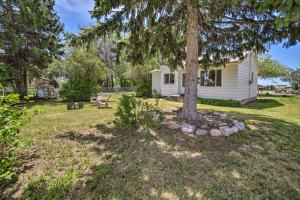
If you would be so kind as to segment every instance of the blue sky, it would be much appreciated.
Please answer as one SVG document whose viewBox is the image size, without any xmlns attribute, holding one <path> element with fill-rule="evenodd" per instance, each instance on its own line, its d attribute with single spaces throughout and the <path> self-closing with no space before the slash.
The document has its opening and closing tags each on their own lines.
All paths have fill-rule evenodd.
<svg viewBox="0 0 300 200">
<path fill-rule="evenodd" d="M 62 22 L 64 23 L 66 31 L 74 33 L 78 33 L 80 31 L 80 27 L 83 27 L 95 24 L 95 20 L 91 19 L 89 11 L 93 9 L 94 4 L 94 0 L 56 0 L 55 8 Z M 271 46 L 269 53 L 273 56 L 272 57 L 278 60 L 284 64 L 289 67 L 296 68 L 300 68 L 300 43 L 295 46 L 291 47 L 287 49 L 282 47 L 282 45 L 277 45 Z M 282 84 L 281 80 L 259 80 L 259 83 L 264 85 L 269 84 Z"/>
</svg>

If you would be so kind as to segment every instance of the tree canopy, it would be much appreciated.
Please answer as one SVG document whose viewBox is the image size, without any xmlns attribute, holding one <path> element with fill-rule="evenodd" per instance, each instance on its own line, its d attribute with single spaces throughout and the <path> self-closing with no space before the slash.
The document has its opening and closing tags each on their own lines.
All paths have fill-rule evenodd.
<svg viewBox="0 0 300 200">
<path fill-rule="evenodd" d="M 59 18 L 54 10 L 55 0 L 30 0 L 26 1 L 22 0 L 6 0 L 0 2 L 0 71 L 2 79 L 1 82 L 6 85 L 9 84 L 13 86 L 17 92 L 23 96 L 27 94 L 27 77 L 40 77 L 41 71 L 39 70 L 46 68 L 53 58 L 62 54 L 61 48 L 62 44 L 60 39 L 60 35 L 63 31 L 63 27 L 59 20 Z"/>
<path fill-rule="evenodd" d="M 70 52 L 62 61 L 56 60 L 50 64 L 47 70 L 48 74 L 53 76 L 62 78 L 67 81 L 62 85 L 60 93 L 69 100 L 74 101 L 80 101 L 87 100 L 99 89 L 97 83 L 102 79 L 106 77 L 109 72 L 104 63 L 92 52 L 87 51 L 85 48 L 74 48 Z"/>
<path fill-rule="evenodd" d="M 292 0 L 282 1 L 277 0 L 273 1 L 268 0 L 256 1 L 234 0 L 230 1 L 208 0 L 201 1 L 191 0 L 165 0 L 161 1 L 153 0 L 140 0 L 136 1 L 126 0 L 117 0 L 113 1 L 101 0 L 97 0 L 93 11 L 92 12 L 92 17 L 96 18 L 98 23 L 94 26 L 84 30 L 78 38 L 74 40 L 76 43 L 83 42 L 87 42 L 100 35 L 106 35 L 107 36 L 113 32 L 120 34 L 125 33 L 128 37 L 128 47 L 129 49 L 128 60 L 133 63 L 141 63 L 147 59 L 158 54 L 164 59 L 168 61 L 169 66 L 174 68 L 185 65 L 186 71 L 186 84 L 183 113 L 183 117 L 191 121 L 197 118 L 196 106 L 197 90 L 197 69 L 199 65 L 206 67 L 213 65 L 219 65 L 227 62 L 233 57 L 243 57 L 247 51 L 263 52 L 267 50 L 268 46 L 273 43 L 283 42 L 286 47 L 296 44 L 300 38 L 300 14 L 299 16 L 300 5 L 299 1 Z"/>
<path fill-rule="evenodd" d="M 204 64 L 221 63 L 228 60 L 229 56 L 244 56 L 244 52 L 248 50 L 263 51 L 267 50 L 269 44 L 285 41 L 284 45 L 288 47 L 295 44 L 299 41 L 299 18 L 299 2 L 291 0 L 282 2 L 278 1 L 215 1 L 208 0 L 204 1 L 191 1 L 197 8 L 199 18 L 198 22 L 199 30 L 199 62 Z M 94 26 L 83 31 L 78 39 L 82 42 L 89 41 L 98 35 L 108 35 L 112 32 L 123 33 L 127 33 L 128 37 L 128 47 L 131 51 L 128 58 L 131 62 L 143 62 L 146 56 L 153 56 L 158 51 L 162 57 L 167 58 L 170 63 L 173 67 L 181 66 L 186 57 L 186 42 L 187 4 L 187 0 L 179 1 L 175 0 L 161 1 L 141 0 L 133 3 L 128 0 L 118 0 L 113 2 L 102 0 L 97 0 L 91 17 L 98 19 L 98 23 Z"/>
<path fill-rule="evenodd" d="M 290 82 L 294 89 L 299 91 L 298 92 L 300 95 L 300 68 L 292 69 L 291 67 L 288 71 L 288 72 L 286 76 L 282 78 L 285 82 L 286 81 Z"/>
<path fill-rule="evenodd" d="M 279 78 L 281 78 L 287 75 L 288 71 L 288 68 L 277 60 L 273 59 L 272 58 L 270 55 L 266 55 L 259 58 L 259 76 L 264 79 Z"/>
</svg>

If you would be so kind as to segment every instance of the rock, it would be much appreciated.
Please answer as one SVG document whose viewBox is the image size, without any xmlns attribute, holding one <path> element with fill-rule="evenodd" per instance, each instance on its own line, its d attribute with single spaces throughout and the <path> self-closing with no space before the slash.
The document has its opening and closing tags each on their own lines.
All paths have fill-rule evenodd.
<svg viewBox="0 0 300 200">
<path fill-rule="evenodd" d="M 213 136 L 221 136 L 222 135 L 221 131 L 220 131 L 217 129 L 211 129 L 210 131 L 210 135 Z"/>
<path fill-rule="evenodd" d="M 183 123 L 183 125 L 181 127 L 181 131 L 185 133 L 191 134 L 195 132 L 195 128 L 197 127 L 194 126 L 189 124 Z"/>
<path fill-rule="evenodd" d="M 229 116 L 226 114 L 220 114 L 221 117 L 224 118 L 225 118 Z"/>
<path fill-rule="evenodd" d="M 164 125 L 165 125 L 170 129 L 179 129 L 181 127 L 177 122 L 173 121 L 164 121 L 159 124 Z"/>
<path fill-rule="evenodd" d="M 201 129 L 208 129 L 208 126 L 206 125 L 201 125 Z"/>
<path fill-rule="evenodd" d="M 154 114 L 153 121 L 158 122 L 160 121 L 160 116 L 156 114 L 155 116 Z"/>
<path fill-rule="evenodd" d="M 196 132 L 197 135 L 202 136 L 208 134 L 208 131 L 203 129 L 197 129 Z"/>
<path fill-rule="evenodd" d="M 219 130 L 223 133 L 224 130 L 229 128 L 231 127 L 225 126 L 221 126 L 220 125 Z"/>
<path fill-rule="evenodd" d="M 232 130 L 235 132 L 233 133 L 237 133 L 239 131 L 238 127 L 234 126 L 233 125 Z"/>
<path fill-rule="evenodd" d="M 170 123 L 167 121 L 163 121 L 159 124 L 164 125 L 168 125 Z"/>
<path fill-rule="evenodd" d="M 220 127 L 227 126 L 227 123 L 221 123 L 217 125 Z"/>
<path fill-rule="evenodd" d="M 173 129 L 179 129 L 181 127 L 177 122 L 173 121 L 169 121 L 168 128 Z"/>
<path fill-rule="evenodd" d="M 214 115 L 220 115 L 222 113 L 217 112 L 213 112 Z"/>
<path fill-rule="evenodd" d="M 245 124 L 243 122 L 239 122 L 236 120 L 233 121 L 233 122 L 236 127 L 237 127 L 239 131 L 245 131 L 246 127 L 245 129 Z"/>
<path fill-rule="evenodd" d="M 233 127 L 229 128 L 231 127 L 223 127 L 222 130 L 220 126 L 220 130 L 224 136 L 229 136 L 237 132 L 238 132 L 237 126 L 236 128 L 235 126 Z"/>
<path fill-rule="evenodd" d="M 237 127 L 233 128 L 234 127 L 231 128 L 227 126 L 222 126 L 224 127 L 219 127 L 220 132 L 221 130 L 222 135 L 227 136 L 229 136 L 237 132 L 239 130 L 235 128 Z"/>
</svg>

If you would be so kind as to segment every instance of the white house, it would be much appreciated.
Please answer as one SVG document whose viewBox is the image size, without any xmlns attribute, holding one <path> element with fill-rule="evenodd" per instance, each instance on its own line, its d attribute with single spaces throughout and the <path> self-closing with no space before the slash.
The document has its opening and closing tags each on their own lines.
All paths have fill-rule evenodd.
<svg viewBox="0 0 300 200">
<path fill-rule="evenodd" d="M 197 90 L 198 97 L 204 98 L 227 99 L 237 100 L 243 103 L 256 99 L 257 93 L 258 71 L 258 61 L 256 55 L 253 53 L 249 53 L 243 60 L 231 62 L 223 66 L 212 68 L 206 71 L 199 68 L 198 73 L 199 80 Z M 176 96 L 184 94 L 185 84 L 185 73 L 184 69 L 180 69 L 172 71 L 166 66 L 151 71 L 152 77 L 152 92 L 157 91 L 163 96 Z"/>
</svg>

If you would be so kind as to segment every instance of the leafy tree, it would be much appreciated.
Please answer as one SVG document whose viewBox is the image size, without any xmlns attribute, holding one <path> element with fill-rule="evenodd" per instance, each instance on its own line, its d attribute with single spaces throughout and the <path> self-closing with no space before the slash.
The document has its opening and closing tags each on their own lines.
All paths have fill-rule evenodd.
<svg viewBox="0 0 300 200">
<path fill-rule="evenodd" d="M 272 59 L 270 55 L 268 55 L 260 57 L 259 62 L 259 76 L 264 79 L 266 79 L 277 78 L 286 76 L 288 72 L 288 68 L 277 60 L 273 59 Z"/>
<path fill-rule="evenodd" d="M 299 40 L 299 21 L 300 17 L 299 12 L 299 2 L 294 0 L 280 1 L 273 1 L 267 0 L 259 1 L 255 0 L 251 1 L 239 0 L 226 1 L 212 0 L 197 1 L 195 0 L 165 0 L 161 1 L 153 0 L 140 0 L 136 1 L 126 0 L 117 0 L 113 1 L 101 0 L 96 0 L 92 15 L 99 23 L 93 27 L 89 28 L 82 32 L 78 40 L 85 42 L 90 40 L 96 36 L 112 34 L 110 32 L 125 33 L 128 37 L 128 50 L 129 48 L 128 60 L 135 64 L 141 63 L 148 58 L 152 57 L 158 53 L 168 61 L 170 67 L 174 68 L 185 65 L 186 71 L 186 82 L 184 104 L 182 114 L 188 121 L 192 121 L 198 118 L 196 109 L 197 89 L 197 69 L 199 66 L 204 67 L 208 67 L 212 65 L 219 65 L 228 62 L 231 57 L 243 57 L 245 52 L 250 50 L 258 52 L 264 52 L 270 43 L 282 42 L 284 38 L 287 39 L 284 45 L 288 46 L 296 44 Z"/>
<path fill-rule="evenodd" d="M 297 92 L 300 94 L 300 68 L 294 69 L 290 68 L 287 74 L 283 79 L 285 81 L 286 81 L 290 82 L 294 89 L 299 91 Z"/>
<path fill-rule="evenodd" d="M 92 94 L 96 93 L 98 88 L 98 81 L 106 77 L 109 71 L 105 67 L 103 63 L 97 56 L 83 48 L 73 49 L 69 55 L 62 61 L 54 60 L 56 61 L 52 62 L 47 70 L 48 74 L 56 75 L 54 76 L 59 77 L 63 77 L 68 81 L 63 84 L 60 91 L 62 96 L 66 97 L 67 100 L 72 101 L 78 101 L 89 100 Z"/>
<path fill-rule="evenodd" d="M 28 77 L 38 77 L 41 71 L 39 70 L 46 68 L 48 63 L 56 56 L 62 54 L 61 49 L 62 45 L 59 37 L 63 30 L 63 25 L 59 22 L 59 18 L 54 10 L 55 0 L 5 0 L 0 1 L 0 77 L 1 75 L 0 81 L 5 85 L 10 84 L 14 87 L 15 91 L 23 96 L 27 95 L 27 83 Z"/>
</svg>

